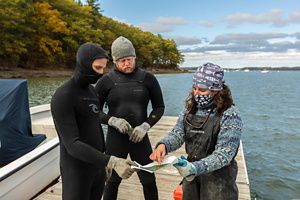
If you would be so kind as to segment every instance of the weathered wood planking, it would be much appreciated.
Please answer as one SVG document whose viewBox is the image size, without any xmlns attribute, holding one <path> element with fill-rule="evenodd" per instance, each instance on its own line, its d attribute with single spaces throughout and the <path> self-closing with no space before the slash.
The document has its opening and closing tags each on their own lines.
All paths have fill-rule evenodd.
<svg viewBox="0 0 300 200">
<path fill-rule="evenodd" d="M 181 178 L 176 169 L 172 167 L 168 167 L 157 172 L 156 173 L 156 178 L 159 194 L 159 200 L 173 200 L 173 192 L 175 188 L 180 182 Z M 239 172 L 238 170 L 237 182 L 239 190 L 239 199 L 244 200 L 250 200 L 250 193 L 248 176 L 243 151 L 243 147 L 241 142 L 241 144 L 236 158 L 238 165 Z M 118 200 L 139 199 L 137 200 L 144 199 L 143 194 L 142 187 L 136 174 L 135 174 L 127 180 L 123 180 L 120 186 L 118 196 Z M 150 138 L 153 148 L 157 142 L 166 135 L 167 135 L 176 123 L 177 117 L 164 116 L 149 132 Z M 59 183 L 49 188 L 42 194 L 35 199 L 39 200 L 61 200 L 62 185 L 60 181 Z M 178 150 L 170 154 L 176 156 L 185 155 L 184 145 Z"/>
</svg>

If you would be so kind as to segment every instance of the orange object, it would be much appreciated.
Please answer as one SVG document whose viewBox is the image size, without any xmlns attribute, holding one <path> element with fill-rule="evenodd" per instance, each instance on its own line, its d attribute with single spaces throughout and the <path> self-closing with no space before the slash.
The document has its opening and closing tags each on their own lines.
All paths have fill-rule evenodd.
<svg viewBox="0 0 300 200">
<path fill-rule="evenodd" d="M 182 200 L 183 194 L 182 185 L 178 185 L 175 189 L 173 193 L 174 199 L 175 200 Z"/>
</svg>

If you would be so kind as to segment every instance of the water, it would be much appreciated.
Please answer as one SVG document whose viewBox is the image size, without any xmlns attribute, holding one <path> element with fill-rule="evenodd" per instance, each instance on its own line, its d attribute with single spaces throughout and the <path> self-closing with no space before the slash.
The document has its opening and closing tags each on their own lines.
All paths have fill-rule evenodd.
<svg viewBox="0 0 300 200">
<path fill-rule="evenodd" d="M 263 74 L 259 72 L 225 72 L 225 79 L 232 91 L 235 104 L 239 108 L 244 124 L 244 129 L 242 137 L 250 184 L 252 198 L 263 199 L 300 199 L 300 102 L 300 88 L 299 84 L 300 72 L 272 72 Z M 163 92 L 166 106 L 165 115 L 176 116 L 183 108 L 184 101 L 191 87 L 191 80 L 192 74 L 166 74 L 157 76 Z M 30 106 L 32 106 L 49 103 L 54 91 L 66 78 L 39 78 L 39 79 L 29 79 L 29 86 Z"/>
</svg>

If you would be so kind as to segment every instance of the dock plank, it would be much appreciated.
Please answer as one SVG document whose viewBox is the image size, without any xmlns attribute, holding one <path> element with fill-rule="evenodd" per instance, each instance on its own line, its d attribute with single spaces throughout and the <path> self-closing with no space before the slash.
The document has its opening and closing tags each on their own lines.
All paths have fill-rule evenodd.
<svg viewBox="0 0 300 200">
<path fill-rule="evenodd" d="M 159 199 L 164 200 L 173 200 L 173 192 L 175 188 L 180 182 L 182 179 L 176 169 L 170 166 L 160 170 L 155 173 L 156 177 L 157 185 L 159 193 Z M 251 200 L 250 193 L 249 182 L 248 178 L 247 169 L 244 157 L 243 150 L 242 141 L 236 158 L 238 166 L 237 184 L 239 189 L 239 200 Z M 126 180 L 123 180 L 120 186 L 118 196 L 118 200 L 139 199 L 144 199 L 141 185 L 137 175 L 135 174 Z M 171 131 L 176 122 L 177 117 L 164 116 L 157 124 L 150 129 L 149 134 L 150 139 L 153 149 L 157 142 L 161 139 Z M 62 186 L 61 181 L 55 185 L 49 188 L 43 193 L 34 199 L 38 200 L 61 200 Z M 170 155 L 180 156 L 181 155 L 185 155 L 184 144 L 181 148 L 174 152 L 170 153 Z"/>
</svg>

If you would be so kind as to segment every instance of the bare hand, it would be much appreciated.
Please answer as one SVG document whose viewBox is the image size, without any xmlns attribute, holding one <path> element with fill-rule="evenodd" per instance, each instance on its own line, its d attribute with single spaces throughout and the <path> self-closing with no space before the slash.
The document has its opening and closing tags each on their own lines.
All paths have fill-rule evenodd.
<svg viewBox="0 0 300 200">
<path fill-rule="evenodd" d="M 160 165 L 162 161 L 163 161 L 166 154 L 166 149 L 164 144 L 160 144 L 152 153 L 149 157 L 151 160 L 156 161 L 157 161 Z"/>
</svg>

